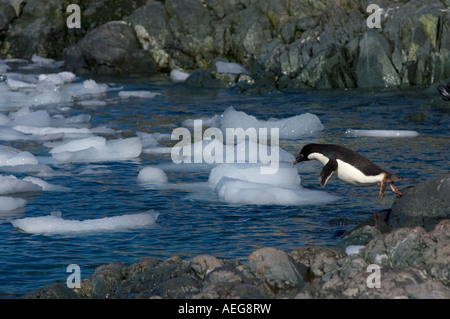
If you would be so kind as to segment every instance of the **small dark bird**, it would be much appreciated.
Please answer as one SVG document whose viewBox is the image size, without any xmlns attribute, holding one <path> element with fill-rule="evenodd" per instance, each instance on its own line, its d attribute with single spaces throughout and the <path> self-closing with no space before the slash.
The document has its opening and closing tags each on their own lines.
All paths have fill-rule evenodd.
<svg viewBox="0 0 450 319">
<path fill-rule="evenodd" d="M 399 198 L 403 194 L 394 186 L 394 182 L 410 180 L 397 177 L 397 176 L 384 170 L 362 155 L 350 149 L 339 145 L 329 144 L 309 144 L 304 146 L 299 154 L 293 163 L 294 165 L 303 161 L 316 160 L 320 161 L 324 166 L 319 178 L 320 184 L 323 188 L 333 173 L 337 172 L 337 177 L 344 181 L 357 185 L 371 185 L 380 184 L 379 198 L 382 200 L 384 196 L 387 184 L 389 184 L 391 189 Z"/>
<path fill-rule="evenodd" d="M 447 86 L 441 85 L 440 84 L 437 88 L 438 92 L 442 95 L 444 100 L 449 101 L 450 101 L 450 83 L 448 83 Z"/>
</svg>

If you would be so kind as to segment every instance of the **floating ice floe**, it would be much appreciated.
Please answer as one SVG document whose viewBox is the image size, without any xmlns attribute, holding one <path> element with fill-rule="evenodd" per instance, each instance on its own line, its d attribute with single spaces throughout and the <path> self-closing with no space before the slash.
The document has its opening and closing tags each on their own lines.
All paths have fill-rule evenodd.
<svg viewBox="0 0 450 319">
<path fill-rule="evenodd" d="M 42 192 L 43 188 L 39 185 L 30 181 L 23 180 L 16 177 L 12 175 L 0 175 L 0 195 L 14 194 L 19 193 L 38 192 Z"/>
<path fill-rule="evenodd" d="M 107 140 L 103 137 L 95 136 L 93 137 L 84 138 L 63 143 L 51 149 L 50 152 L 53 158 L 60 162 L 88 162 L 111 161 L 116 161 L 127 160 L 139 157 L 142 150 L 142 144 L 139 137 L 128 138 L 124 139 Z"/>
<path fill-rule="evenodd" d="M 194 127 L 194 120 L 202 120 L 203 126 L 219 127 L 225 135 L 227 128 L 232 129 L 241 128 L 245 130 L 250 129 L 255 129 L 258 134 L 260 128 L 265 128 L 269 130 L 275 128 L 279 128 L 279 137 L 286 139 L 296 139 L 306 135 L 315 133 L 323 130 L 324 127 L 320 120 L 315 114 L 307 113 L 297 115 L 289 118 L 264 120 L 259 120 L 254 116 L 248 114 L 242 111 L 236 111 L 233 107 L 229 107 L 219 116 L 207 117 L 196 119 L 187 119 L 182 124 L 188 127 Z"/>
<path fill-rule="evenodd" d="M 9 211 L 25 207 L 27 203 L 25 199 L 20 198 L 8 197 L 4 196 L 0 196 L 0 212 Z"/>
<path fill-rule="evenodd" d="M 247 74 L 247 75 L 251 74 L 250 71 L 241 65 L 237 63 L 219 61 L 215 63 L 216 67 L 218 73 L 233 74 Z"/>
<path fill-rule="evenodd" d="M 338 197 L 329 194 L 325 192 L 305 189 L 300 185 L 300 177 L 297 170 L 290 164 L 280 163 L 278 170 L 275 174 L 261 174 L 260 169 L 260 164 L 246 164 L 222 164 L 212 169 L 209 178 L 209 182 L 216 190 L 220 198 L 225 201 L 232 204 L 251 205 L 280 205 L 287 206 L 324 204 L 338 199 Z"/>
<path fill-rule="evenodd" d="M 8 146 L 0 145 L 0 166 L 13 166 L 30 164 L 33 165 L 37 165 L 38 161 L 35 156 L 27 151 L 22 151 Z"/>
<path fill-rule="evenodd" d="M 354 129 L 348 129 L 344 132 L 347 136 L 356 137 L 360 136 L 373 137 L 384 137 L 388 138 L 405 137 L 415 137 L 419 135 L 419 133 L 415 131 L 409 130 L 370 130 L 362 129 L 364 130 Z"/>
<path fill-rule="evenodd" d="M 155 224 L 159 213 L 152 211 L 144 213 L 132 214 L 94 219 L 80 220 L 75 220 L 63 219 L 60 212 L 53 212 L 50 216 L 34 217 L 28 217 L 20 219 L 11 220 L 12 225 L 23 232 L 37 234 L 45 234 L 49 235 L 54 234 L 67 234 L 93 232 L 118 231 L 124 231 L 134 229 L 138 229 L 147 228 Z"/>
<path fill-rule="evenodd" d="M 142 148 L 142 152 L 144 153 L 157 154 L 170 154 L 172 149 L 171 147 L 167 147 L 159 145 L 159 141 L 164 140 L 170 140 L 170 134 L 153 133 L 137 132 L 136 135 L 141 138 Z"/>
<path fill-rule="evenodd" d="M 188 78 L 190 74 L 177 70 L 176 71 L 175 69 L 170 72 L 170 79 L 175 83 L 181 83 L 185 82 L 187 78 Z"/>
<path fill-rule="evenodd" d="M 120 91 L 118 94 L 120 98 L 126 99 L 129 98 L 153 98 L 162 94 L 160 93 L 148 91 Z"/>
<path fill-rule="evenodd" d="M 61 92 L 66 93 L 75 98 L 84 98 L 87 96 L 94 96 L 104 94 L 109 89 L 108 85 L 104 84 L 99 84 L 94 80 L 91 79 L 83 81 L 82 83 L 72 83 L 68 85 L 61 86 Z"/>
<path fill-rule="evenodd" d="M 139 175 L 138 173 L 137 179 L 140 183 L 149 184 L 164 184 L 168 182 L 168 178 L 166 174 L 161 168 L 148 166 L 140 170 Z"/>
</svg>

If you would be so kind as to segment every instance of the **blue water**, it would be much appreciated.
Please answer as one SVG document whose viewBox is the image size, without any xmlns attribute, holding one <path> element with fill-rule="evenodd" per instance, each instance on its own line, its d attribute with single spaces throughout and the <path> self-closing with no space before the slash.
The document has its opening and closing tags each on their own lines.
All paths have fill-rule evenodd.
<svg viewBox="0 0 450 319">
<path fill-rule="evenodd" d="M 65 268 L 70 264 L 79 264 L 82 278 L 88 278 L 99 265 L 117 261 L 129 265 L 144 257 L 167 258 L 176 255 L 185 258 L 205 253 L 214 255 L 220 258 L 245 260 L 249 254 L 260 247 L 271 246 L 289 251 L 296 247 L 307 245 L 334 245 L 340 240 L 336 233 L 351 229 L 374 213 L 392 206 L 395 196 L 389 191 L 383 201 L 378 201 L 378 187 L 359 187 L 346 184 L 333 176 L 323 190 L 341 199 L 326 205 L 288 206 L 249 206 L 230 205 L 220 200 L 206 184 L 210 170 L 206 168 L 182 168 L 173 164 L 169 154 L 143 154 L 136 160 L 117 162 L 74 164 L 51 164 L 54 170 L 70 174 L 44 179 L 51 183 L 72 188 L 68 193 L 47 192 L 23 196 L 28 202 L 25 213 L 18 216 L 0 216 L 0 298 L 15 298 L 56 281 L 64 282 L 69 275 Z M 303 145 L 312 142 L 344 144 L 362 153 L 384 168 L 400 176 L 420 180 L 448 172 L 449 167 L 450 125 L 448 111 L 430 106 L 430 96 L 424 93 L 422 88 L 403 90 L 368 90 L 306 91 L 250 95 L 221 90 L 190 89 L 181 84 L 173 84 L 164 79 L 137 79 L 129 80 L 97 79 L 98 83 L 108 83 L 111 88 L 160 92 L 161 96 L 150 99 L 119 99 L 116 91 L 110 91 L 102 97 L 107 105 L 85 108 L 75 103 L 65 116 L 87 113 L 92 116 L 92 126 L 104 125 L 120 131 L 120 137 L 135 136 L 135 132 L 168 133 L 180 126 L 183 120 L 216 115 L 231 106 L 263 120 L 274 117 L 285 118 L 308 112 L 316 114 L 325 126 L 324 131 L 298 140 L 280 140 L 281 147 L 295 155 Z M 35 235 L 15 230 L 9 221 L 15 218 L 45 216 L 54 211 L 61 211 L 64 218 L 81 220 L 144 212 L 156 209 L 160 214 L 154 227 L 129 231 L 63 235 Z M 164 169 L 171 183 L 183 187 L 144 188 L 136 180 L 139 170 L 148 165 L 155 165 Z M 416 138 L 399 138 L 348 137 L 344 133 L 347 128 L 415 130 L 421 134 Z M 317 181 L 321 167 L 319 163 L 306 163 L 298 167 L 304 188 L 322 190 Z M 10 144 L 44 159 L 49 157 L 48 149 L 39 143 L 17 142 Z M 100 175 L 78 175 L 81 170 L 93 167 L 110 171 Z M 398 184 L 400 190 L 411 183 Z M 25 175 L 14 174 L 21 179 Z"/>
</svg>

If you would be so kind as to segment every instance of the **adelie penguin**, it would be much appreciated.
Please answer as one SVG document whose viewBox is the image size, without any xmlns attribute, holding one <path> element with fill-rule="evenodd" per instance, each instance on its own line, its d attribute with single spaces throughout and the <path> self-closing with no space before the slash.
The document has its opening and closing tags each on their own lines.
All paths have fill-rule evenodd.
<svg viewBox="0 0 450 319">
<path fill-rule="evenodd" d="M 294 165 L 303 161 L 316 160 L 320 161 L 324 166 L 319 178 L 320 184 L 323 188 L 333 173 L 336 172 L 338 178 L 355 185 L 371 185 L 380 184 L 379 196 L 380 200 L 383 199 L 387 184 L 389 184 L 391 189 L 399 198 L 403 194 L 394 186 L 394 182 L 410 180 L 397 177 L 397 176 L 384 170 L 362 155 L 350 149 L 339 145 L 329 144 L 308 144 L 303 147 L 293 163 Z"/>
</svg>

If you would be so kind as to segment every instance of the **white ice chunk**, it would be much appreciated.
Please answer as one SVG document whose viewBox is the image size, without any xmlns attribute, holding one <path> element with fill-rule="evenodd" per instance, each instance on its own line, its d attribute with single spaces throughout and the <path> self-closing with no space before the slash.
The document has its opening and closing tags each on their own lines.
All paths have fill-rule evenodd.
<svg viewBox="0 0 450 319">
<path fill-rule="evenodd" d="M 69 192 L 70 188 L 65 187 L 57 185 L 51 184 L 41 179 L 34 177 L 29 176 L 22 179 L 25 181 L 30 182 L 39 186 L 44 190 L 42 191 L 59 192 Z"/>
<path fill-rule="evenodd" d="M 108 90 L 108 85 L 104 84 L 98 84 L 95 80 L 89 79 L 82 82 L 84 83 L 72 84 L 66 85 L 62 87 L 62 91 L 67 93 L 72 96 L 76 98 L 83 98 L 86 96 L 98 95 L 103 94 Z"/>
<path fill-rule="evenodd" d="M 139 173 L 137 178 L 139 182 L 149 184 L 163 184 L 168 182 L 168 178 L 166 174 L 162 169 L 155 167 L 148 166 L 141 169 Z"/>
<path fill-rule="evenodd" d="M 119 95 L 119 97 L 124 99 L 132 97 L 143 98 L 153 98 L 162 94 L 160 93 L 148 91 L 120 91 L 118 95 Z"/>
<path fill-rule="evenodd" d="M 202 127 L 219 127 L 221 122 L 221 116 L 217 115 L 210 117 L 205 117 L 194 119 L 188 119 L 183 121 L 182 123 L 183 127 L 194 128 L 194 121 L 202 120 L 201 121 Z"/>
<path fill-rule="evenodd" d="M 419 135 L 419 133 L 415 131 L 409 130 L 370 130 L 362 129 L 364 130 L 354 129 L 347 129 L 345 133 L 347 136 L 356 137 L 360 136 L 373 137 L 384 137 L 388 138 L 405 137 L 415 137 Z"/>
<path fill-rule="evenodd" d="M 12 147 L 5 146 L 0 144 L 0 166 L 11 166 L 22 165 L 26 164 L 37 165 L 38 161 L 35 156 L 30 153 L 26 151 L 21 151 Z"/>
<path fill-rule="evenodd" d="M 45 65 L 50 65 L 55 63 L 56 61 L 52 59 L 42 57 L 37 55 L 38 54 L 33 54 L 31 58 L 31 61 L 34 63 Z"/>
<path fill-rule="evenodd" d="M 338 199 L 338 197 L 329 194 L 325 192 L 305 189 L 300 185 L 300 177 L 297 170 L 291 165 L 284 163 L 280 163 L 280 166 L 275 174 L 261 174 L 260 168 L 259 164 L 245 164 L 221 164 L 211 170 L 209 181 L 211 185 L 215 188 L 220 198 L 228 203 L 246 205 L 282 205 L 286 206 L 295 205 L 310 205 L 327 203 Z"/>
<path fill-rule="evenodd" d="M 10 197 L 0 196 L 0 211 L 9 211 L 25 207 L 27 203 L 25 199 L 20 198 L 16 198 Z"/>
<path fill-rule="evenodd" d="M 223 112 L 221 122 L 221 130 L 225 133 L 227 128 L 242 128 L 245 130 L 249 128 L 254 128 L 258 131 L 259 128 L 267 128 L 270 135 L 270 128 L 279 128 L 279 138 L 295 139 L 307 134 L 311 134 L 323 130 L 324 127 L 319 118 L 315 115 L 310 113 L 306 113 L 283 119 L 273 119 L 265 121 L 259 120 L 255 117 L 247 114 L 241 111 L 236 111 L 234 108 L 230 107 Z"/>
<path fill-rule="evenodd" d="M 363 245 L 350 245 L 346 247 L 345 251 L 347 255 L 358 254 L 361 248 L 362 249 L 366 247 Z"/>
<path fill-rule="evenodd" d="M 37 85 L 33 83 L 30 83 L 12 79 L 11 80 L 10 78 L 6 80 L 7 85 L 13 90 L 16 90 L 26 88 L 36 88 Z"/>
<path fill-rule="evenodd" d="M 190 74 L 177 70 L 176 71 L 175 69 L 170 72 L 170 79 L 175 83 L 181 83 L 185 82 L 187 78 L 188 78 Z"/>
<path fill-rule="evenodd" d="M 141 154 L 142 148 L 142 144 L 139 137 L 128 138 L 124 139 L 110 140 L 106 141 L 103 137 L 91 137 L 83 139 L 68 142 L 52 149 L 50 152 L 57 161 L 64 162 L 87 162 L 110 161 L 126 160 L 136 158 Z"/>
<path fill-rule="evenodd" d="M 43 188 L 40 186 L 29 181 L 22 180 L 12 175 L 4 176 L 6 175 L 0 175 L 0 195 L 20 193 L 33 192 L 42 192 Z"/>
<path fill-rule="evenodd" d="M 209 178 L 209 182 L 215 187 L 223 177 L 238 179 L 245 181 L 258 183 L 262 183 L 281 186 L 281 185 L 294 186 L 300 185 L 300 177 L 297 170 L 294 166 L 285 164 L 280 164 L 278 170 L 275 174 L 261 174 L 260 169 L 262 165 L 259 164 L 235 163 L 237 164 L 222 164 L 217 166 L 212 169 Z"/>
<path fill-rule="evenodd" d="M 220 73 L 239 74 L 251 74 L 246 68 L 241 65 L 237 63 L 228 62 L 224 62 L 218 61 L 216 64 L 217 72 Z"/>
<path fill-rule="evenodd" d="M 36 234 L 66 234 L 92 232 L 119 231 L 124 231 L 132 229 L 142 229 L 154 225 L 159 214 L 160 213 L 153 211 L 143 213 L 120 215 L 120 216 L 81 220 L 71 220 L 62 218 L 60 213 L 56 214 L 52 213 L 50 216 L 36 217 L 30 217 L 12 220 L 11 222 L 14 227 L 24 232 Z"/>
<path fill-rule="evenodd" d="M 38 76 L 39 81 L 47 81 L 52 83 L 55 85 L 60 85 L 74 81 L 76 79 L 76 75 L 74 73 L 65 71 L 64 72 L 49 74 L 42 74 Z"/>
</svg>

